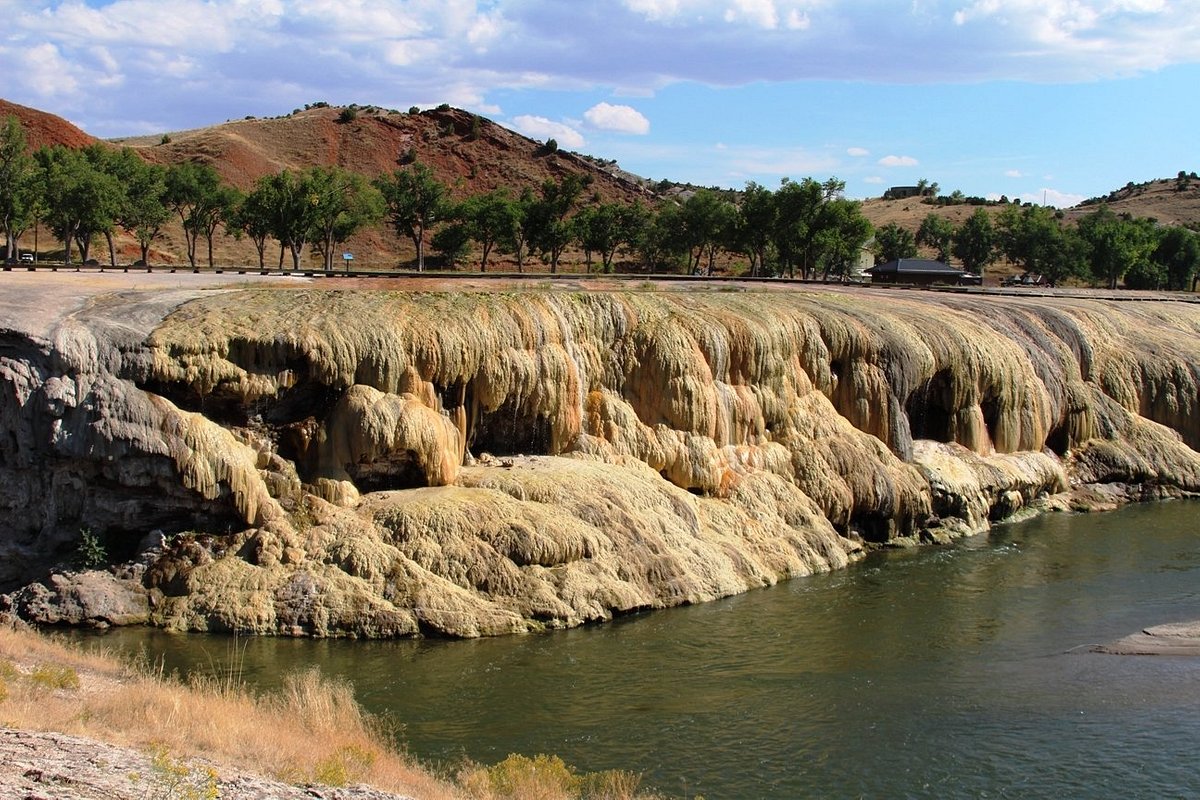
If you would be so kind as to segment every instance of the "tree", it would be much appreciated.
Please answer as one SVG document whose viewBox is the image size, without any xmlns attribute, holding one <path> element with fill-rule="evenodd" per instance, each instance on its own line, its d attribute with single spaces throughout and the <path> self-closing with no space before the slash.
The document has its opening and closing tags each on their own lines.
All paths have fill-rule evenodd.
<svg viewBox="0 0 1200 800">
<path fill-rule="evenodd" d="M 149 249 L 171 214 L 166 201 L 166 170 L 161 166 L 145 162 L 130 148 L 104 151 L 103 162 L 105 170 L 115 177 L 122 189 L 117 216 L 117 224 L 138 241 L 141 253 L 141 263 L 148 263 Z M 111 236 L 109 236 L 110 259 L 115 265 L 115 254 Z"/>
<path fill-rule="evenodd" d="M 4 261 L 9 262 L 16 261 L 19 238 L 33 220 L 33 207 L 35 202 L 37 170 L 35 161 L 29 154 L 23 127 L 15 116 L 8 115 L 0 129 L 0 226 L 5 236 Z"/>
<path fill-rule="evenodd" d="M 531 245 L 549 265 L 551 273 L 556 273 L 561 254 L 574 238 L 574 230 L 568 219 L 583 188 L 583 181 L 578 175 L 570 174 L 558 181 L 547 179 L 542 185 L 540 198 L 535 199 L 525 211 Z"/>
<path fill-rule="evenodd" d="M 448 223 L 433 234 L 431 244 L 434 250 L 440 254 L 446 267 L 453 269 L 457 268 L 457 264 L 467 256 L 471 239 L 469 228 L 465 221 L 456 214 L 449 216 Z"/>
<path fill-rule="evenodd" d="M 610 269 L 611 259 L 608 254 L 614 253 L 622 236 L 619 219 L 621 205 L 614 203 L 603 203 L 584 207 L 574 218 L 575 236 L 584 252 L 587 272 L 591 272 L 593 253 L 601 253 L 601 269 L 606 272 Z"/>
<path fill-rule="evenodd" d="M 997 217 L 998 239 L 1000 251 L 1009 262 L 1019 265 L 1025 272 L 1045 275 L 1053 282 L 1057 283 L 1069 276 L 1078 274 L 1080 267 L 1076 259 L 1076 242 L 1069 240 L 1049 208 L 1043 206 L 1008 204 Z"/>
<path fill-rule="evenodd" d="M 1158 234 L 1155 247 L 1150 255 L 1150 259 L 1164 268 L 1166 275 L 1166 287 L 1175 290 L 1185 290 L 1191 287 L 1194 278 L 1200 270 L 1200 237 L 1194 232 L 1179 226 L 1170 226 L 1162 229 Z"/>
<path fill-rule="evenodd" d="M 822 211 L 821 225 L 814 238 L 816 249 L 816 263 L 821 270 L 823 279 L 827 280 L 832 275 L 849 275 L 858 260 L 859 255 L 872 233 L 871 222 L 861 213 L 861 203 L 841 198 L 834 198 L 828 202 Z"/>
<path fill-rule="evenodd" d="M 912 232 L 894 223 L 888 223 L 876 231 L 875 241 L 876 263 L 879 264 L 901 259 L 916 257 L 918 253 L 915 238 Z"/>
<path fill-rule="evenodd" d="M 374 182 L 384 199 L 386 218 L 399 235 L 408 237 L 416 248 L 418 272 L 424 270 L 424 244 L 426 233 L 437 223 L 443 219 L 448 209 L 447 190 L 427 166 L 419 162 L 413 162 L 409 167 L 396 170 L 389 176 L 382 176 Z"/>
<path fill-rule="evenodd" d="M 265 251 L 266 241 L 271 235 L 273 231 L 272 221 L 274 212 L 271 181 L 265 177 L 259 179 L 249 193 L 243 196 L 232 210 L 227 225 L 228 231 L 238 239 L 243 233 L 250 238 L 256 249 L 260 269 L 265 268 Z"/>
<path fill-rule="evenodd" d="M 923 220 L 916 234 L 915 241 L 920 246 L 930 247 L 936 250 L 938 260 L 946 263 L 950 262 L 951 246 L 955 231 L 953 223 L 948 219 L 930 211 Z"/>
<path fill-rule="evenodd" d="M 973 214 L 954 232 L 952 242 L 952 253 L 962 264 L 967 271 L 981 275 L 984 269 L 995 260 L 995 231 L 989 214 L 981 208 L 977 208 Z"/>
<path fill-rule="evenodd" d="M 1149 221 L 1124 219 L 1116 215 L 1105 205 L 1079 220 L 1078 231 L 1087 248 L 1087 253 L 1093 276 L 1105 282 L 1110 289 L 1115 289 L 1120 278 L 1131 270 L 1136 270 L 1141 284 L 1165 282 L 1165 269 L 1160 276 L 1141 262 L 1147 261 L 1154 244 Z"/>
<path fill-rule="evenodd" d="M 655 216 L 644 227 L 635 247 L 650 272 L 676 270 L 685 263 L 690 263 L 688 243 L 683 215 L 682 206 L 673 202 L 661 206 Z"/>
<path fill-rule="evenodd" d="M 706 261 L 705 273 L 711 275 L 714 267 L 716 252 L 731 235 L 737 210 L 716 192 L 708 189 L 701 189 L 688 198 L 682 206 L 683 232 L 690 255 L 689 271 L 693 274 L 700 274 L 702 262 Z"/>
<path fill-rule="evenodd" d="M 54 233 L 64 244 L 64 263 L 70 263 L 73 242 L 79 249 L 81 261 L 89 260 L 90 244 L 95 236 L 112 230 L 119 210 L 119 199 L 123 192 L 116 179 L 99 168 L 85 151 L 56 146 L 51 148 L 41 148 L 34 155 L 41 171 L 47 222 Z"/>
<path fill-rule="evenodd" d="M 304 171 L 299 178 L 299 191 L 304 200 L 304 217 L 307 224 L 307 235 L 314 247 L 322 256 L 324 269 L 328 271 L 332 270 L 335 249 L 361 228 L 378 220 L 383 215 L 383 200 L 381 194 L 360 175 L 337 167 L 314 166 Z"/>
<path fill-rule="evenodd" d="M 826 215 L 830 213 L 829 203 L 841 198 L 846 183 L 833 178 L 821 183 L 811 178 L 798 182 L 785 178 L 774 195 L 776 211 L 772 241 L 779 256 L 781 273 L 785 271 L 794 277 L 796 265 L 800 265 L 803 278 L 811 277 L 819 257 L 817 245 L 821 232 L 830 222 Z"/>
<path fill-rule="evenodd" d="M 217 227 L 229 217 L 236 203 L 236 195 L 231 187 L 224 185 L 215 169 L 211 165 L 194 162 L 185 162 L 168 167 L 166 178 L 166 202 L 179 216 L 184 230 L 189 263 L 195 270 L 196 266 L 196 251 L 199 238 L 203 236 L 207 242 L 209 267 L 214 267 L 213 248 L 213 238 Z"/>
<path fill-rule="evenodd" d="M 773 192 L 761 185 L 752 181 L 747 183 L 742 194 L 734 229 L 735 233 L 734 240 L 739 248 L 748 255 L 750 262 L 750 275 L 753 277 L 763 273 L 767 266 L 767 253 L 776 224 L 778 210 Z"/>
<path fill-rule="evenodd" d="M 519 224 L 520 208 L 503 190 L 495 190 L 486 194 L 470 196 L 460 207 L 459 212 L 470 239 L 476 242 L 481 249 L 480 272 L 485 272 L 489 255 L 496 246 L 513 240 Z"/>
</svg>

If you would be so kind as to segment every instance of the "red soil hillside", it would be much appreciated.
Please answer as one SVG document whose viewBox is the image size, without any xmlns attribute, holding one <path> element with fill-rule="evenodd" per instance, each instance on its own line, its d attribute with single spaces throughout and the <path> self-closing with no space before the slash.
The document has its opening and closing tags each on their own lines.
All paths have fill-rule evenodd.
<svg viewBox="0 0 1200 800">
<path fill-rule="evenodd" d="M 61 145 L 72 148 L 82 148 L 98 140 L 62 118 L 39 110 L 16 104 L 0 98 L 0 121 L 10 116 L 15 116 L 23 127 L 30 149 L 37 149 L 44 146 Z"/>
<path fill-rule="evenodd" d="M 537 188 L 547 178 L 559 179 L 570 173 L 591 176 L 591 189 L 606 200 L 624 200 L 648 196 L 638 184 L 616 177 L 586 159 L 566 152 L 549 153 L 542 144 L 459 109 L 430 110 L 414 114 L 373 108 L 356 108 L 354 120 L 341 121 L 344 109 L 321 106 L 278 118 L 233 121 L 207 128 L 168 134 L 165 144 L 162 136 L 121 139 L 114 143 L 131 147 L 153 162 L 167 164 L 191 160 L 211 163 L 227 181 L 245 191 L 260 177 L 286 168 L 296 170 L 315 165 L 336 165 L 371 177 L 397 170 L 403 160 L 414 158 L 427 165 L 459 197 L 505 186 L 517 194 L 523 187 Z"/>
</svg>

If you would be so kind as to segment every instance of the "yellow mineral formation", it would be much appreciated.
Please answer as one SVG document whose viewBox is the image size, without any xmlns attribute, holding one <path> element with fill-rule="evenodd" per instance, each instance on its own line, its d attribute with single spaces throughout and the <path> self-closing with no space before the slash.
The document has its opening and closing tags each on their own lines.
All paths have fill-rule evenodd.
<svg viewBox="0 0 1200 800">
<path fill-rule="evenodd" d="M 58 409 L 89 390 L 114 399 L 91 421 L 94 453 L 134 452 L 170 461 L 184 506 L 188 491 L 202 499 L 191 513 L 212 515 L 224 508 L 239 522 L 219 545 L 172 547 L 148 573 L 155 621 L 169 626 L 294 634 L 390 636 L 427 632 L 472 636 L 581 624 L 637 609 L 705 601 L 808 572 L 844 566 L 874 544 L 933 540 L 984 531 L 992 521 L 1090 484 L 1127 485 L 1130 497 L 1200 492 L 1200 307 L 1186 302 L 950 295 L 839 290 L 408 293 L 307 287 L 228 290 L 183 303 L 119 359 L 141 388 L 103 368 L 105 344 L 76 321 L 57 333 L 63 360 L 75 366 L 39 385 L 36 370 L 21 378 L 16 396 L 44 395 Z"/>
</svg>

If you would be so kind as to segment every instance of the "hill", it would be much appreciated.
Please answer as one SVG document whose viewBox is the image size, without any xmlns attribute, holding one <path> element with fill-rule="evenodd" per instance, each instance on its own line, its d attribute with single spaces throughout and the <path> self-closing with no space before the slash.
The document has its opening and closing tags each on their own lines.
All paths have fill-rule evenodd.
<svg viewBox="0 0 1200 800">
<path fill-rule="evenodd" d="M 12 116 L 16 117 L 24 129 L 29 146 L 33 149 L 58 145 L 74 148 L 82 148 L 98 140 L 61 117 L 22 105 L 16 104 L 0 98 L 0 120 Z"/>
<path fill-rule="evenodd" d="M 628 200 L 648 194 L 640 184 L 602 169 L 596 161 L 565 151 L 555 150 L 477 115 L 445 106 L 420 112 L 403 112 L 370 106 L 338 108 L 320 104 L 282 117 L 243 119 L 205 128 L 150 137 L 118 139 L 112 143 L 133 148 L 149 161 L 166 164 L 194 161 L 211 163 L 228 183 L 246 191 L 260 177 L 286 169 L 298 170 L 312 165 L 337 166 L 374 178 L 415 159 L 427 165 L 457 195 L 475 194 L 506 186 L 515 192 L 572 174 L 588 176 L 591 190 L 606 200 Z"/>
<path fill-rule="evenodd" d="M 258 178 L 284 169 L 298 170 L 312 165 L 339 166 L 374 178 L 416 159 L 429 166 L 456 198 L 504 187 L 516 194 L 525 188 L 536 189 L 546 180 L 576 174 L 589 180 L 588 192 L 606 201 L 641 199 L 648 202 L 687 195 L 689 187 L 664 181 L 656 184 L 622 170 L 614 162 L 552 148 L 469 112 L 445 106 L 429 110 L 404 112 L 371 106 L 333 107 L 320 103 L 279 117 L 235 120 L 203 128 L 112 140 L 111 144 L 133 148 L 146 160 L 164 165 L 193 161 L 212 164 L 227 182 L 246 191 Z M 1200 227 L 1200 179 L 1182 177 L 1133 183 L 1063 212 L 1066 220 L 1076 219 L 1104 203 L 1117 213 L 1152 218 L 1162 223 Z M 1004 205 L 940 204 L 914 197 L 896 200 L 870 199 L 863 202 L 863 213 L 876 228 L 892 222 L 915 231 L 929 212 L 959 225 L 980 206 L 996 214 Z M 59 144 L 77 148 L 99 141 L 69 122 L 48 113 L 0 100 L 0 117 L 13 114 L 24 124 L 31 147 Z M 409 257 L 410 244 L 381 229 L 362 234 L 347 244 L 360 265 L 389 266 Z M 254 260 L 252 245 L 220 237 L 216 257 L 224 263 Z M 180 231 L 169 231 L 151 257 L 158 262 L 180 262 L 184 251 Z M 137 258 L 131 243 L 122 246 L 122 257 Z"/>
</svg>

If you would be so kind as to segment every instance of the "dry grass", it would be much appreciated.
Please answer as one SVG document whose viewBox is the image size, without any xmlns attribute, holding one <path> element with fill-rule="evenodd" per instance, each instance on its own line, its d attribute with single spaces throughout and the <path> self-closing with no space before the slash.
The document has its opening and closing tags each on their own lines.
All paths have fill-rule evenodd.
<svg viewBox="0 0 1200 800">
<path fill-rule="evenodd" d="M 61 731 L 154 752 L 170 752 L 177 757 L 198 758 L 295 783 L 368 784 L 384 790 L 433 799 L 464 797 L 463 793 L 449 782 L 439 779 L 393 748 L 385 731 L 356 704 L 350 685 L 324 679 L 313 670 L 292 674 L 278 694 L 257 697 L 230 680 L 178 682 L 101 653 L 85 651 L 30 632 L 1 627 L 0 632 L 0 677 L 8 693 L 0 706 L 0 723 L 14 728 Z"/>
<path fill-rule="evenodd" d="M 295 784 L 316 783 L 336 786 L 361 784 L 426 800 L 530 798 L 561 800 L 654 800 L 652 795 L 637 792 L 640 776 L 625 772 L 577 773 L 555 756 L 512 756 L 494 767 L 466 763 L 454 779 L 440 777 L 395 749 L 388 731 L 359 707 L 349 684 L 324 678 L 314 668 L 288 675 L 280 692 L 260 696 L 248 692 L 234 676 L 182 682 L 101 652 L 88 651 L 27 630 L 0 625 L 0 725 L 19 729 L 63 732 L 144 750 L 171 768 L 196 758 Z"/>
</svg>

